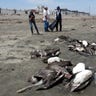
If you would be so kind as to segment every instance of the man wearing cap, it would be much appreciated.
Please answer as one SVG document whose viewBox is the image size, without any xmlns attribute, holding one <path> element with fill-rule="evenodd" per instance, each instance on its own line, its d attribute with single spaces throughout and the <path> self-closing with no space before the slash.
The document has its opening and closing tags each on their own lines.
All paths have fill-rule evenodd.
<svg viewBox="0 0 96 96">
<path fill-rule="evenodd" d="M 59 31 L 62 31 L 62 19 L 61 10 L 59 6 L 58 5 L 56 12 L 56 19 L 57 23 L 56 24 L 56 31 L 58 31 L 58 24 L 59 26 Z"/>
</svg>

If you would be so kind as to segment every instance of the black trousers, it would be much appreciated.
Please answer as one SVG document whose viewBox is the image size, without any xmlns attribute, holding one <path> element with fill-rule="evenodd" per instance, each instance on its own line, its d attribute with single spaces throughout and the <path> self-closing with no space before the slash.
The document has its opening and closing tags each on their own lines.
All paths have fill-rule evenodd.
<svg viewBox="0 0 96 96">
<path fill-rule="evenodd" d="M 62 20 L 57 20 L 56 27 L 56 31 L 58 31 L 58 27 L 59 27 L 59 31 L 62 31 Z"/>
<path fill-rule="evenodd" d="M 39 33 L 39 32 L 35 21 L 31 21 L 31 23 L 29 20 L 30 28 L 33 35 L 33 24 L 37 32 L 38 35 Z"/>
</svg>

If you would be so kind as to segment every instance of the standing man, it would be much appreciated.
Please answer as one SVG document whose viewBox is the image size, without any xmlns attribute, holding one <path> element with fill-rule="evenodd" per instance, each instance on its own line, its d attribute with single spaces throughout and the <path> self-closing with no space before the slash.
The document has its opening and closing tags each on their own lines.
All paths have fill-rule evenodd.
<svg viewBox="0 0 96 96">
<path fill-rule="evenodd" d="M 58 24 L 59 26 L 59 31 L 62 31 L 62 19 L 61 10 L 59 6 L 58 5 L 56 12 L 56 19 L 57 23 L 56 24 L 56 31 L 58 31 Z"/>
<path fill-rule="evenodd" d="M 37 27 L 35 20 L 35 15 L 34 15 L 32 10 L 31 10 L 29 15 L 29 19 L 30 29 L 33 36 L 33 24 L 36 30 L 38 35 L 40 34 Z"/>
<path fill-rule="evenodd" d="M 43 17 L 44 27 L 44 31 L 46 32 L 50 31 L 48 29 L 49 25 L 48 18 L 49 20 L 49 16 L 48 7 L 44 7 L 43 13 Z"/>
</svg>

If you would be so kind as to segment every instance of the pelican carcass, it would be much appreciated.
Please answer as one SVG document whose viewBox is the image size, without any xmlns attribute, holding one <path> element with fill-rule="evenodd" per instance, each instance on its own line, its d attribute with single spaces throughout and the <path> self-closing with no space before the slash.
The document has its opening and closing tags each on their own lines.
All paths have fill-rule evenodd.
<svg viewBox="0 0 96 96">
<path fill-rule="evenodd" d="M 76 90 L 83 84 L 85 84 L 85 87 L 88 83 L 88 81 L 92 76 L 93 74 L 91 70 L 83 70 L 85 71 L 80 71 L 82 72 L 77 73 L 71 84 L 71 92 L 75 91 Z"/>
<path fill-rule="evenodd" d="M 74 73 L 72 74 L 75 74 L 84 70 L 85 70 L 85 64 L 83 63 L 79 63 L 74 67 L 72 72 Z"/>
</svg>

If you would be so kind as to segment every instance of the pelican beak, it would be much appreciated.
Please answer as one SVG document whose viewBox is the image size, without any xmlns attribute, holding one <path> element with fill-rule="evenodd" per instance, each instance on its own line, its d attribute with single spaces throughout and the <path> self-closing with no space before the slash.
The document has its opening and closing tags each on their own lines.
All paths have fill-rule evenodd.
<svg viewBox="0 0 96 96">
<path fill-rule="evenodd" d="M 75 91 L 80 85 L 81 84 L 74 85 L 73 83 L 71 90 L 71 92 Z"/>
</svg>

